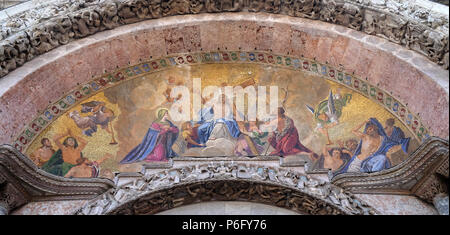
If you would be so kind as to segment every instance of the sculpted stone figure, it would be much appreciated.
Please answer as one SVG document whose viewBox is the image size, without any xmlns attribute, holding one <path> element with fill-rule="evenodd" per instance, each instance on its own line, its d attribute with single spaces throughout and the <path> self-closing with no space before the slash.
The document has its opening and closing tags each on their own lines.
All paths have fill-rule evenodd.
<svg viewBox="0 0 450 235">
<path fill-rule="evenodd" d="M 405 46 L 424 55 L 444 68 L 448 69 L 449 60 L 448 39 L 448 17 L 435 12 L 431 12 L 416 4 L 408 4 L 400 6 L 389 4 L 382 8 L 365 1 L 355 0 L 244 0 L 111 0 L 87 0 L 79 1 L 62 0 L 42 4 L 0 21 L 0 38 L 4 41 L 0 63 L 0 77 L 5 75 L 27 61 L 60 45 L 64 45 L 77 38 L 85 37 L 106 29 L 112 29 L 122 24 L 134 23 L 142 20 L 159 18 L 163 16 L 190 14 L 198 14 L 204 12 L 233 12 L 240 11 L 247 7 L 250 12 L 257 12 L 278 13 L 292 16 L 324 21 L 344 26 L 356 30 L 361 30 L 369 34 L 385 38 L 391 41 Z M 14 34 L 27 33 L 26 38 Z"/>
<path fill-rule="evenodd" d="M 264 9 L 265 5 L 265 0 L 250 0 L 249 3 L 249 11 L 252 12 L 259 12 Z"/>
<path fill-rule="evenodd" d="M 17 66 L 15 57 L 16 58 L 18 55 L 18 51 L 13 47 L 9 44 L 3 44 L 5 45 L 0 45 L 0 58 L 5 58 L 1 61 L 0 65 L 2 69 L 1 73 L 6 74 L 10 71 L 14 70 Z"/>
<path fill-rule="evenodd" d="M 244 6 L 244 0 L 206 0 L 206 6 L 207 12 L 233 12 L 242 10 Z"/>
<path fill-rule="evenodd" d="M 204 3 L 206 1 L 202 0 L 191 0 L 190 2 L 189 0 L 190 7 L 189 5 L 190 9 L 190 13 L 196 14 L 201 13 L 205 6 Z"/>
<path fill-rule="evenodd" d="M 135 4 L 132 4 L 135 6 L 131 8 L 139 19 L 147 19 L 151 18 L 151 15 L 149 14 L 150 10 L 149 9 L 149 5 L 147 0 L 136 0 Z"/>
<path fill-rule="evenodd" d="M 375 12 L 370 11 L 366 11 L 365 14 L 364 20 L 362 24 L 362 30 L 366 33 L 384 38 L 396 43 L 401 43 L 402 38 L 404 38 L 405 32 L 407 26 L 407 22 L 399 18 L 395 18 L 389 15 L 383 14 L 378 14 Z"/>
<path fill-rule="evenodd" d="M 89 34 L 94 34 L 94 33 L 99 31 L 100 29 L 101 22 L 100 17 L 98 13 L 94 11 L 88 11 L 90 12 L 85 11 L 87 12 L 83 12 L 81 16 L 81 20 L 83 20 L 89 32 Z"/>
<path fill-rule="evenodd" d="M 436 32 L 430 30 L 426 30 L 421 36 L 420 41 L 420 47 L 424 54 L 428 56 L 431 60 L 435 62 L 439 62 L 444 58 L 444 54 L 447 52 L 448 54 L 448 38 L 443 35 Z"/>
<path fill-rule="evenodd" d="M 225 165 L 222 161 L 220 165 L 218 168 L 213 168 L 214 173 L 214 177 L 232 178 L 236 177 L 237 171 L 240 169 L 233 169 L 236 168 L 232 165 Z"/>
<path fill-rule="evenodd" d="M 152 18 L 160 18 L 162 15 L 161 0 L 150 0 L 149 3 L 149 8 L 150 14 Z"/>
<path fill-rule="evenodd" d="M 221 1 L 222 6 L 222 10 L 225 11 L 229 11 L 231 12 L 236 11 L 240 11 L 242 9 L 243 5 L 243 0 L 223 0 L 225 1 Z"/>
<path fill-rule="evenodd" d="M 115 4 L 111 2 L 107 1 L 102 6 L 98 8 L 98 11 L 102 20 L 102 26 L 106 28 L 107 29 L 111 29 L 117 27 L 119 24 L 119 16 L 116 14 L 118 13 L 116 4 Z"/>
<path fill-rule="evenodd" d="M 33 30 L 33 34 L 31 35 L 30 36 L 30 42 L 33 47 L 36 51 L 36 55 L 42 54 L 52 49 L 57 46 L 58 46 L 58 42 L 52 39 L 51 34 L 47 32 L 47 31 L 44 26 L 40 26 L 40 27 Z"/>
<path fill-rule="evenodd" d="M 337 23 L 341 25 L 346 26 L 352 29 L 360 31 L 362 25 L 363 19 L 360 8 L 357 6 L 346 3 L 338 3 L 336 7 L 335 18 Z"/>
<path fill-rule="evenodd" d="M 207 12 L 213 13 L 214 12 L 220 12 L 222 10 L 220 0 L 205 0 L 206 2 L 206 6 Z"/>
<path fill-rule="evenodd" d="M 410 49 L 417 51 L 421 51 L 420 48 L 420 43 L 422 36 L 426 29 L 426 28 L 418 24 L 410 23 L 408 23 L 407 27 L 406 25 L 406 30 L 404 38 L 402 43 L 405 45 Z"/>
<path fill-rule="evenodd" d="M 162 0 L 162 2 L 161 4 L 163 16 L 175 15 L 179 15 L 188 14 L 190 11 L 190 4 L 188 0 Z"/>
<path fill-rule="evenodd" d="M 62 45 L 64 45 L 68 43 L 74 36 L 75 35 L 72 30 L 72 23 L 69 17 L 65 16 L 66 17 L 61 17 L 56 19 L 52 25 L 51 36 L 56 40 Z"/>
<path fill-rule="evenodd" d="M 281 0 L 266 0 L 264 6 L 265 12 L 269 13 L 273 13 L 277 14 L 280 13 L 281 9 Z"/>
<path fill-rule="evenodd" d="M 19 66 L 23 65 L 26 61 L 30 60 L 30 57 L 28 56 L 30 53 L 31 47 L 30 42 L 26 34 L 25 33 L 21 33 L 15 36 L 14 44 L 16 45 L 17 54 L 18 54 L 15 59 L 17 66 Z"/>
<path fill-rule="evenodd" d="M 251 178 L 251 176 L 247 167 L 243 166 L 239 166 L 237 170 L 237 176 L 238 178 L 242 178 L 246 179 L 247 178 Z"/>
<path fill-rule="evenodd" d="M 319 18 L 320 6 L 320 1 L 316 0 L 289 0 L 285 2 L 284 6 L 284 10 L 288 15 L 293 16 L 302 17 L 310 19 L 317 19 Z"/>
<path fill-rule="evenodd" d="M 364 20 L 362 24 L 362 29 L 365 33 L 373 35 L 376 34 L 377 29 L 379 26 L 380 16 L 379 16 L 374 12 L 367 10 L 366 9 L 364 16 Z"/>
<path fill-rule="evenodd" d="M 401 43 L 401 39 L 402 39 L 405 33 L 406 28 L 406 24 L 407 22 L 399 18 L 395 18 L 391 16 L 387 15 L 386 16 L 378 25 L 380 27 L 376 35 L 382 37 L 383 37 L 393 42 L 397 43 Z"/>
<path fill-rule="evenodd" d="M 320 20 L 328 22 L 336 23 L 336 9 L 337 5 L 335 1 L 333 0 L 323 0 L 322 3 L 322 7 L 320 11 Z"/>
<path fill-rule="evenodd" d="M 130 3 L 126 2 L 120 2 L 118 5 L 117 9 L 119 18 L 119 22 L 122 24 L 129 24 L 134 23 L 139 21 L 139 19 L 136 14 L 136 12 L 131 9 L 132 7 L 132 5 Z"/>
<path fill-rule="evenodd" d="M 72 17 L 73 22 L 74 22 L 73 26 L 73 30 L 76 38 L 81 38 L 86 36 L 90 34 L 90 30 L 89 29 L 86 20 L 85 22 L 85 17 L 82 12 L 81 14 L 78 14 Z M 89 14 L 89 12 L 86 12 L 86 14 Z"/>
</svg>

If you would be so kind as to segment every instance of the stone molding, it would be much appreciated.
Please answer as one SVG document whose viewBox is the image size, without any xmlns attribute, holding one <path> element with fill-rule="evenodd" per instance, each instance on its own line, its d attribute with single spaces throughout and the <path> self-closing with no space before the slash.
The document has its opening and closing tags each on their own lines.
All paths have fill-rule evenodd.
<svg viewBox="0 0 450 235">
<path fill-rule="evenodd" d="M 107 179 L 79 178 L 72 179 L 68 178 L 58 177 L 38 169 L 30 159 L 12 147 L 7 145 L 0 145 L 0 202 L 6 202 L 9 211 L 13 210 L 18 207 L 24 204 L 32 201 L 71 200 L 91 199 L 103 193 L 114 186 L 113 182 Z"/>
<path fill-rule="evenodd" d="M 431 137 L 426 141 L 413 153 L 405 161 L 394 167 L 380 172 L 372 173 L 346 173 L 338 175 L 331 179 L 331 183 L 346 190 L 353 193 L 378 194 L 399 194 L 414 195 L 432 204 L 434 196 L 440 193 L 449 193 L 445 182 L 440 179 L 440 175 L 448 180 L 449 164 L 449 155 L 448 140 L 444 140 L 436 137 Z"/>
<path fill-rule="evenodd" d="M 195 203 L 214 200 L 221 201 L 233 201 L 237 200 L 263 203 L 285 208 L 304 214 L 378 214 L 378 212 L 342 189 L 322 180 L 316 180 L 307 175 L 302 174 L 283 169 L 277 169 L 269 167 L 226 162 L 228 163 L 212 163 L 167 170 L 157 173 L 142 174 L 130 181 L 114 188 L 97 198 L 89 202 L 75 213 L 80 215 L 107 214 L 153 214 L 180 206 Z"/>
<path fill-rule="evenodd" d="M 400 120 L 420 143 L 432 134 L 428 126 L 424 125 L 419 115 L 413 113 L 409 108 L 415 104 L 406 105 L 397 98 L 387 91 L 361 78 L 349 73 L 343 72 L 341 68 L 318 62 L 308 58 L 277 54 L 265 51 L 204 51 L 197 52 L 174 54 L 165 57 L 155 58 L 109 72 L 94 78 L 85 83 L 80 84 L 69 92 L 58 98 L 55 102 L 51 103 L 38 115 L 33 118 L 14 139 L 11 143 L 15 148 L 24 153 L 31 144 L 43 131 L 67 111 L 74 107 L 84 100 L 100 92 L 121 84 L 126 81 L 143 78 L 147 75 L 186 65 L 191 66 L 216 63 L 221 64 L 255 64 L 264 65 L 299 71 L 335 82 L 352 90 L 374 102 L 382 107 Z"/>
<path fill-rule="evenodd" d="M 263 12 L 312 19 L 340 25 L 372 35 L 381 37 L 424 55 L 434 62 L 448 69 L 449 60 L 448 15 L 437 13 L 413 3 L 411 4 L 394 0 L 389 0 L 384 4 L 377 4 L 372 1 L 356 0 L 308 0 L 304 1 L 290 0 L 228 0 L 218 3 L 211 0 L 171 0 L 167 1 L 155 0 L 84 0 L 74 3 L 68 0 L 58 0 L 38 5 L 32 9 L 15 15 L 0 22 L 2 31 L 0 46 L 0 77 L 4 76 L 26 62 L 57 47 L 98 32 L 124 25 L 146 20 L 177 15 L 229 12 Z"/>
</svg>

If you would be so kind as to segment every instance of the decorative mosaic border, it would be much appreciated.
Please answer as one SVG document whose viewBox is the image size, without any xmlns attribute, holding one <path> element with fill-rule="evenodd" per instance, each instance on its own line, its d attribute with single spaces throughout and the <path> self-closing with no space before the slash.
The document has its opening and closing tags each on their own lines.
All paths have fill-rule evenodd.
<svg viewBox="0 0 450 235">
<path fill-rule="evenodd" d="M 78 87 L 70 92 L 62 98 L 50 105 L 36 119 L 26 126 L 13 144 L 17 150 L 24 152 L 39 134 L 54 121 L 66 111 L 78 104 L 83 100 L 92 96 L 101 91 L 119 84 L 126 81 L 141 77 L 145 75 L 161 71 L 182 65 L 190 65 L 224 63 L 248 63 L 269 65 L 299 71 L 307 72 L 314 75 L 318 75 L 324 78 L 338 83 L 359 93 L 382 106 L 400 120 L 415 135 L 414 137 L 421 142 L 431 136 L 428 128 L 423 125 L 419 117 L 411 112 L 406 106 L 387 92 L 375 86 L 368 83 L 367 81 L 341 71 L 340 69 L 305 58 L 300 58 L 257 51 L 248 52 L 226 51 L 217 51 L 213 52 L 204 52 L 188 53 L 172 55 L 157 59 L 153 59 L 139 64 L 116 70 L 110 73 L 106 73 L 98 78 Z"/>
</svg>

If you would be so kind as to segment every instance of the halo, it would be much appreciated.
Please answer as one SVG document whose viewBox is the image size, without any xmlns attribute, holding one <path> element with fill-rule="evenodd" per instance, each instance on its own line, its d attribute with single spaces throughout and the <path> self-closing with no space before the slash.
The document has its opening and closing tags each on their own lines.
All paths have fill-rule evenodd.
<svg viewBox="0 0 450 235">
<path fill-rule="evenodd" d="M 170 111 L 166 108 L 158 108 L 156 111 L 156 118 L 158 118 L 158 115 L 161 110 L 166 110 L 168 112 Z"/>
</svg>

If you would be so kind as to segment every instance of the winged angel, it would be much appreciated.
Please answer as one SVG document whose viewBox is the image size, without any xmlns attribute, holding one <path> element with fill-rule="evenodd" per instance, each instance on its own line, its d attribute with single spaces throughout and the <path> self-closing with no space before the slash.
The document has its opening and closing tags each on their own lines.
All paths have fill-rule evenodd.
<svg viewBox="0 0 450 235">
<path fill-rule="evenodd" d="M 328 132 L 328 129 L 332 128 L 338 124 L 339 124 L 339 119 L 342 114 L 342 110 L 345 105 L 351 101 L 352 95 L 350 94 L 341 95 L 339 89 L 337 94 L 333 95 L 332 89 L 329 93 L 328 99 L 323 101 L 319 103 L 315 109 L 308 105 L 306 105 L 307 109 L 314 115 L 314 119 L 317 124 L 315 131 L 319 131 L 326 136 L 328 142 L 327 145 L 330 145 L 334 143 L 330 139 Z"/>
</svg>

